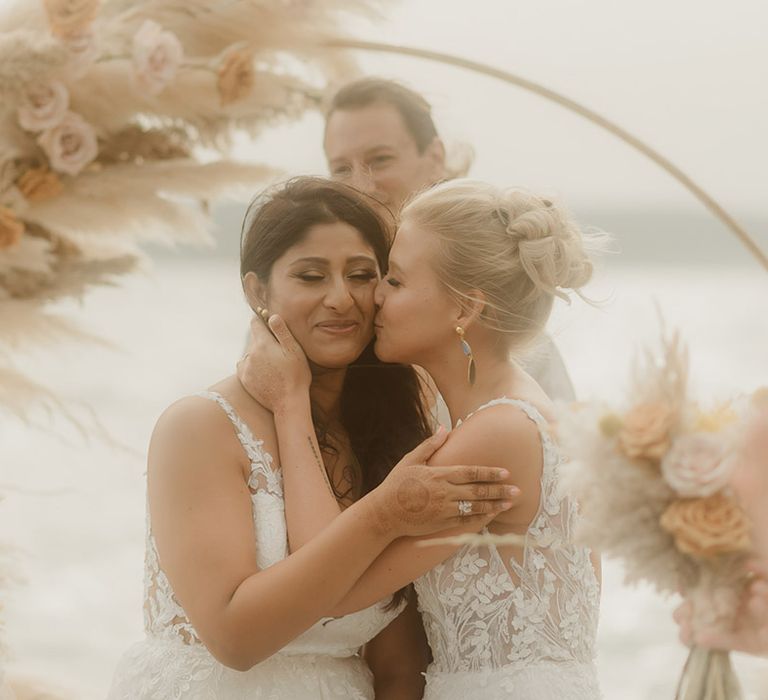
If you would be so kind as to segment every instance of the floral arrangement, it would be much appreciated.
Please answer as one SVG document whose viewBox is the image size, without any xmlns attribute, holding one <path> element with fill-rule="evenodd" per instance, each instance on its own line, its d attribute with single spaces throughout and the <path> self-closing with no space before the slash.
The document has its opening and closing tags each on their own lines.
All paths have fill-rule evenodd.
<svg viewBox="0 0 768 700">
<path fill-rule="evenodd" d="M 263 164 L 237 162 L 231 155 L 234 133 L 245 131 L 254 136 L 270 124 L 296 118 L 318 105 L 326 84 L 348 78 L 355 68 L 343 50 L 328 48 L 343 14 L 368 11 L 373 0 L 20 0 L 4 2 L 0 12 L 0 409 L 30 422 L 39 406 L 66 416 L 83 431 L 83 422 L 51 390 L 19 371 L 12 360 L 15 352 L 69 338 L 95 340 L 52 310 L 51 303 L 67 297 L 81 298 L 92 287 L 111 283 L 145 262 L 139 244 L 147 239 L 167 243 L 208 241 L 208 203 L 223 196 L 248 198 L 276 172 Z M 13 568 L 0 555 L 0 587 Z M 88 421 L 88 430 L 103 431 L 95 419 Z M 0 655 L 0 696 L 4 690 Z"/>
<path fill-rule="evenodd" d="M 571 406 L 559 416 L 558 435 L 569 463 L 563 467 L 564 485 L 579 500 L 583 515 L 577 535 L 579 540 L 606 555 L 620 558 L 625 565 L 627 582 L 649 581 L 664 593 L 683 593 L 693 605 L 692 625 L 710 629 L 732 625 L 747 578 L 745 567 L 752 545 L 750 522 L 730 489 L 729 480 L 738 460 L 741 405 L 730 403 L 704 408 L 687 396 L 688 356 L 676 334 L 664 342 L 660 359 L 649 353 L 638 368 L 630 401 L 621 411 L 596 403 Z M 738 699 L 742 695 L 727 652 L 692 648 L 677 691 L 677 698 L 688 700 Z"/>
<path fill-rule="evenodd" d="M 0 10 L 0 406 L 23 417 L 34 403 L 60 406 L 51 393 L 13 368 L 11 352 L 30 343 L 53 342 L 77 332 L 47 308 L 49 302 L 65 297 L 79 297 L 92 286 L 106 284 L 142 264 L 139 242 L 150 239 L 169 243 L 207 240 L 207 203 L 222 196 L 249 196 L 275 172 L 262 164 L 236 162 L 230 155 L 233 133 L 244 130 L 254 135 L 275 121 L 292 119 L 317 106 L 326 84 L 348 76 L 353 67 L 344 52 L 326 47 L 335 38 L 341 14 L 366 10 L 373 0 L 128 0 L 19 0 Z"/>
</svg>

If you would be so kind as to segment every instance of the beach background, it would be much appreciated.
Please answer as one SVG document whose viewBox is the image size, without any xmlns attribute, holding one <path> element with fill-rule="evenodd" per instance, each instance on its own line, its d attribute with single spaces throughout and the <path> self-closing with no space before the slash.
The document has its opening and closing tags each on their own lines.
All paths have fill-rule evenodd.
<svg viewBox="0 0 768 700">
<path fill-rule="evenodd" d="M 74 343 L 26 351 L 15 359 L 20 369 L 52 388 L 91 430 L 86 437 L 59 415 L 35 415 L 32 427 L 4 415 L 0 421 L 0 536 L 13 545 L 18 581 L 4 597 L 9 674 L 41 679 L 76 700 L 103 698 L 119 655 L 142 634 L 142 575 L 144 536 L 144 455 L 154 421 L 168 404 L 231 373 L 243 350 L 249 318 L 238 280 L 237 243 L 243 206 L 231 204 L 214 209 L 215 248 L 150 251 L 152 263 L 143 274 L 56 307 L 104 343 Z M 658 342 L 660 308 L 668 329 L 678 328 L 690 346 L 692 388 L 702 400 L 726 399 L 768 383 L 768 276 L 727 231 L 669 177 L 605 133 L 544 101 L 488 79 L 410 59 L 365 55 L 360 58 L 364 71 L 403 80 L 433 101 L 436 121 L 451 145 L 472 144 L 476 155 L 471 175 L 500 184 L 519 184 L 564 200 L 581 223 L 611 232 L 615 242 L 585 294 L 598 303 L 557 304 L 549 329 L 572 376 L 579 397 L 617 400 L 627 395 L 630 366 L 640 347 Z M 708 3 L 651 1 L 641 6 L 622 2 L 457 3 L 417 0 L 386 11 L 387 21 L 351 24 L 357 34 L 456 53 L 524 74 L 602 111 L 655 146 L 701 181 L 768 249 L 767 98 L 768 49 L 763 38 L 768 12 L 758 1 L 738 0 L 726 11 Z M 686 655 L 670 617 L 676 601 L 662 598 L 647 587 L 624 587 L 620 565 L 606 561 L 599 640 L 599 667 L 605 698 L 627 700 L 671 698 Z M 238 141 L 241 157 L 272 163 L 290 173 L 323 173 L 321 117 L 311 114 L 299 122 L 265 132 L 257 141 Z M 768 663 L 736 655 L 736 664 L 752 697 L 767 697 Z M 96 419 L 110 437 L 97 437 Z"/>
</svg>

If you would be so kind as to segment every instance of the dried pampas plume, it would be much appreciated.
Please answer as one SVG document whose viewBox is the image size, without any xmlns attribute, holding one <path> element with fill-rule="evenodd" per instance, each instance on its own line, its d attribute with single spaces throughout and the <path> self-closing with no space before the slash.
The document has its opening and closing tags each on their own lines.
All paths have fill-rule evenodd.
<svg viewBox="0 0 768 700">
<path fill-rule="evenodd" d="M 351 74 L 354 68 L 346 53 L 329 47 L 345 14 L 372 13 L 375 0 L 309 0 L 299 3 L 270 0 L 17 0 L 0 10 L 0 348 L 0 371 L 4 376 L 0 406 L 26 419 L 31 405 L 59 408 L 45 388 L 19 375 L 10 363 L 10 354 L 42 340 L 40 328 L 47 324 L 52 335 L 82 336 L 46 311 L 47 303 L 66 297 L 82 297 L 91 287 L 108 284 L 144 264 L 139 244 L 145 241 L 208 243 L 207 203 L 222 197 L 248 198 L 276 172 L 262 164 L 236 162 L 229 154 L 233 135 L 240 130 L 254 135 L 275 122 L 294 119 L 318 105 L 325 86 Z"/>
</svg>

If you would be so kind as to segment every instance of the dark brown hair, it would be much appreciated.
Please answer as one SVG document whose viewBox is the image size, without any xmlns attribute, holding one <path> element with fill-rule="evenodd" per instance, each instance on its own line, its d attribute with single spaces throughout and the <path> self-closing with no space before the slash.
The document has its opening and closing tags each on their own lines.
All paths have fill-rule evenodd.
<svg viewBox="0 0 768 700">
<path fill-rule="evenodd" d="M 412 366 L 382 363 L 373 353 L 373 340 L 347 371 L 341 395 L 341 420 L 360 468 L 359 477 L 363 496 L 381 483 L 398 460 L 431 433 L 430 422 L 422 401 L 420 383 Z M 373 250 L 382 274 L 386 272 L 390 238 L 388 226 L 367 202 L 366 196 L 348 185 L 316 177 L 298 177 L 267 191 L 252 202 L 246 214 L 241 235 L 241 279 L 251 270 L 264 282 L 268 281 L 274 263 L 290 248 L 301 241 L 313 225 L 342 222 L 354 227 Z M 313 409 L 313 419 L 321 448 L 329 449 L 323 416 Z"/>
<path fill-rule="evenodd" d="M 326 123 L 335 110 L 359 109 L 378 102 L 388 104 L 397 109 L 417 146 L 419 153 L 423 152 L 438 135 L 431 113 L 431 106 L 420 94 L 394 81 L 378 78 L 364 78 L 348 84 L 341 88 L 333 97 L 326 115 Z"/>
</svg>

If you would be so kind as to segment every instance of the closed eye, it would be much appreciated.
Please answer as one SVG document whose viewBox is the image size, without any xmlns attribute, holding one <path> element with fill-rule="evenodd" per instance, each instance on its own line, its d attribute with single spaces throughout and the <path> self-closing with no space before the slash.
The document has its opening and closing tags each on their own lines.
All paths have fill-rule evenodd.
<svg viewBox="0 0 768 700">
<path fill-rule="evenodd" d="M 388 276 L 387 275 L 386 281 L 389 285 L 396 288 L 397 287 L 401 286 L 401 283 L 396 279 L 392 277 Z"/>
<path fill-rule="evenodd" d="M 377 278 L 377 274 L 373 272 L 369 271 L 365 272 L 354 273 L 348 276 L 352 279 L 364 282 L 368 282 L 372 280 Z"/>
</svg>

